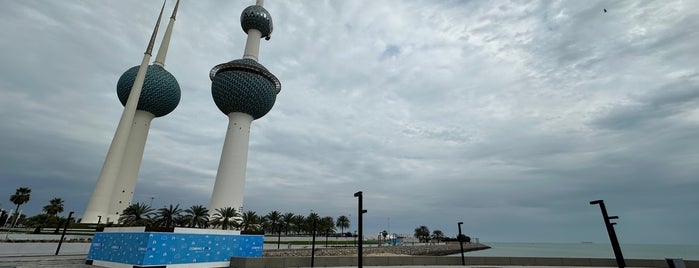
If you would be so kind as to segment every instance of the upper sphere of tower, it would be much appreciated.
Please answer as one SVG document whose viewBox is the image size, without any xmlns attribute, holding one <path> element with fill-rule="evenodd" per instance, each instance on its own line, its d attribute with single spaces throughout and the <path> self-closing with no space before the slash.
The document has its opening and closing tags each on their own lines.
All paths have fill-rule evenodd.
<svg viewBox="0 0 699 268">
<path fill-rule="evenodd" d="M 181 94 L 179 85 L 175 77 L 162 67 L 158 65 L 149 65 L 147 71 L 137 107 L 137 109 L 149 112 L 158 117 L 163 116 L 173 111 L 179 103 Z M 122 74 L 117 84 L 117 92 L 119 99 L 123 105 L 125 105 L 137 74 L 139 66 L 134 66 Z"/>
<path fill-rule="evenodd" d="M 246 34 L 250 29 L 257 29 L 262 33 L 261 37 L 269 38 L 273 30 L 273 25 L 272 18 L 269 12 L 261 6 L 256 5 L 252 5 L 244 9 L 241 15 L 241 26 Z"/>
<path fill-rule="evenodd" d="M 227 63 L 217 65 L 211 70 L 210 75 L 212 82 L 212 96 L 217 106 L 223 113 L 227 115 L 233 112 L 240 112 L 250 115 L 255 119 L 260 118 L 269 112 L 275 103 L 276 97 L 281 88 L 280 81 L 261 64 L 254 60 L 248 59 L 238 59 Z"/>
</svg>

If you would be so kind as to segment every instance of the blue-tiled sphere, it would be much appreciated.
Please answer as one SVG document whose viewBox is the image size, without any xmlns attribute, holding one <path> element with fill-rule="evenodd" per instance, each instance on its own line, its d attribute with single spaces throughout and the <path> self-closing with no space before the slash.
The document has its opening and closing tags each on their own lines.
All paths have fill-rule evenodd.
<svg viewBox="0 0 699 268">
<path fill-rule="evenodd" d="M 173 111 L 179 103 L 181 95 L 180 87 L 175 77 L 159 65 L 149 65 L 141 92 L 137 109 L 149 112 L 158 117 L 163 116 Z M 117 95 L 122 104 L 125 105 L 137 74 L 139 66 L 134 66 L 122 74 L 117 84 Z"/>
<path fill-rule="evenodd" d="M 278 79 L 267 70 L 264 66 L 253 60 L 249 59 L 240 59 L 215 66 L 210 73 L 210 77 L 212 81 L 212 96 L 217 106 L 223 113 L 227 115 L 233 112 L 239 112 L 249 114 L 255 119 L 260 118 L 269 112 L 273 106 L 281 86 Z"/>
<path fill-rule="evenodd" d="M 241 20 L 241 25 L 245 33 L 247 33 L 249 29 L 257 29 L 262 33 L 262 37 L 269 38 L 273 30 L 273 25 L 272 18 L 269 12 L 261 6 L 256 5 L 252 5 L 243 10 L 240 20 Z"/>
</svg>

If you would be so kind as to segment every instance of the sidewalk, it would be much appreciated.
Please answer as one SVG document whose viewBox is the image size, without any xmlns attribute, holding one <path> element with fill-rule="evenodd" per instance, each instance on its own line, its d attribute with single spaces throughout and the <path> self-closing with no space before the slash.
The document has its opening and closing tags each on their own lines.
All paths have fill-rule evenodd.
<svg viewBox="0 0 699 268">
<path fill-rule="evenodd" d="M 86 254 L 82 254 L 80 255 L 60 255 L 56 256 L 54 255 L 11 257 L 0 257 L 0 268 L 39 268 L 37 267 L 46 268 L 62 268 L 66 267 L 85 268 L 94 268 L 97 266 L 85 265 Z"/>
</svg>

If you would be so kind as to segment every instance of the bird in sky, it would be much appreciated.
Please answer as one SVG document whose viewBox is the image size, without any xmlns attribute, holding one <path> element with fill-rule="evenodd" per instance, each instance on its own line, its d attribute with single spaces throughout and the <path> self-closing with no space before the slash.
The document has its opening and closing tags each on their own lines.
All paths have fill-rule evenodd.
<svg viewBox="0 0 699 268">
<path fill-rule="evenodd" d="M 607 12 L 607 10 L 605 9 L 603 9 L 606 14 Z"/>
</svg>

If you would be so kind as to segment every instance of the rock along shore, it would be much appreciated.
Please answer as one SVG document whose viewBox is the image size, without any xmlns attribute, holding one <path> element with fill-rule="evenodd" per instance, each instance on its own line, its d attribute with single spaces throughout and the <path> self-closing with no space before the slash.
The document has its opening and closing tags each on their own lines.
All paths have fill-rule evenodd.
<svg viewBox="0 0 699 268">
<path fill-rule="evenodd" d="M 370 256 L 373 255 L 399 255 L 422 256 L 442 256 L 460 253 L 460 248 L 459 244 L 442 244 L 442 245 L 396 246 L 370 247 L 363 248 L 363 254 Z M 262 252 L 264 257 L 306 256 L 311 256 L 311 251 L 310 247 L 305 249 L 266 249 Z M 315 252 L 315 256 L 357 256 L 357 249 L 353 247 L 336 247 L 334 248 L 316 248 Z M 491 247 L 478 243 L 464 243 L 464 252 L 487 249 Z"/>
</svg>

